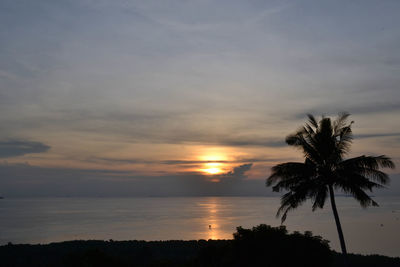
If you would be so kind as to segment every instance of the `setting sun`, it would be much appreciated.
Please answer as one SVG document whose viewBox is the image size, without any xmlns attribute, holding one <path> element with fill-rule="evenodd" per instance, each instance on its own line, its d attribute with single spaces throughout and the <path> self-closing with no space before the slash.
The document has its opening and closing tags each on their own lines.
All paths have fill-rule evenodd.
<svg viewBox="0 0 400 267">
<path fill-rule="evenodd" d="M 216 153 L 216 151 L 212 151 L 215 152 L 211 154 L 211 153 L 200 156 L 200 159 L 205 162 L 200 170 L 206 174 L 210 175 L 214 175 L 218 174 L 223 173 L 226 166 L 225 167 L 223 162 L 227 160 L 226 156 L 222 153 Z"/>
<path fill-rule="evenodd" d="M 205 171 L 211 174 L 217 174 L 221 172 L 221 170 L 217 168 L 211 168 L 209 169 L 205 169 Z"/>
<path fill-rule="evenodd" d="M 202 170 L 209 174 L 218 174 L 222 172 L 222 170 L 218 167 L 222 164 L 220 163 L 207 163 L 205 164 L 206 168 Z"/>
</svg>

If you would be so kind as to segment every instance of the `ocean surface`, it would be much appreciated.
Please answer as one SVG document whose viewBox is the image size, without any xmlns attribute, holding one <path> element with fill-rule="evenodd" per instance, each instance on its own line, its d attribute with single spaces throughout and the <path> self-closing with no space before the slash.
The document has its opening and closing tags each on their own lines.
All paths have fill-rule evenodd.
<svg viewBox="0 0 400 267">
<path fill-rule="evenodd" d="M 160 240 L 231 239 L 238 225 L 248 228 L 259 224 L 280 225 L 280 220 L 274 216 L 279 205 L 279 198 L 273 197 L 178 197 L 176 198 L 14 198 L 0 200 L 0 244 L 13 243 L 46 243 L 70 240 L 85 240 L 89 239 L 106 240 Z M 337 204 L 349 253 L 378 254 L 400 257 L 400 197 L 388 197 L 374 198 L 381 206 L 362 209 L 354 199 L 345 197 L 337 197 Z M 329 240 L 332 248 L 339 251 L 339 243 L 329 200 L 324 209 L 311 212 L 311 204 L 307 203 L 289 214 L 285 224 L 289 231 L 304 231 L 308 230 Z"/>
</svg>

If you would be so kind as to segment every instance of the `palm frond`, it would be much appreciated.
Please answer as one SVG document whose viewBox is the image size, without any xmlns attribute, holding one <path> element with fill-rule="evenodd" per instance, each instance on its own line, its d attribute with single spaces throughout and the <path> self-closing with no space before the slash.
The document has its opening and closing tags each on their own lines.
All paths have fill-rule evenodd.
<svg viewBox="0 0 400 267">
<path fill-rule="evenodd" d="M 340 130 L 335 131 L 335 139 L 337 140 L 337 144 L 336 145 L 338 150 L 341 155 L 347 154 L 350 150 L 350 147 L 352 143 L 353 137 L 352 131 L 351 128 L 351 124 L 349 125 L 344 127 L 339 129 Z"/>
<path fill-rule="evenodd" d="M 346 173 L 357 173 L 378 182 L 382 184 L 386 184 L 390 181 L 389 176 L 385 173 L 379 170 L 379 168 L 395 168 L 395 165 L 391 159 L 383 155 L 379 156 L 363 156 L 365 155 L 357 157 L 348 159 L 343 161 L 339 163 L 337 168 L 337 172 L 343 174 L 341 175 L 346 175 Z"/>
<path fill-rule="evenodd" d="M 312 114 L 307 114 L 308 120 L 311 125 L 315 128 L 318 128 L 318 123 L 315 118 Z"/>
<path fill-rule="evenodd" d="M 338 177 L 335 180 L 333 184 L 336 188 L 342 188 L 347 191 L 347 188 L 355 187 L 355 186 L 361 189 L 370 190 L 368 191 L 372 192 L 374 188 L 383 188 L 383 185 L 379 183 L 374 182 L 370 180 L 366 177 L 357 173 L 345 173 L 347 174 L 340 173 Z"/>
<path fill-rule="evenodd" d="M 334 128 L 334 132 L 339 132 L 339 130 L 343 128 L 346 124 L 347 119 L 350 115 L 350 114 L 346 112 L 343 112 L 339 113 L 337 118 L 333 123 Z"/>
<path fill-rule="evenodd" d="M 288 163 L 279 164 L 271 168 L 272 172 L 270 176 L 267 179 L 266 185 L 269 186 L 273 185 L 275 183 L 280 180 L 284 181 L 285 180 L 293 179 L 298 177 L 302 177 L 313 176 L 314 174 L 314 170 L 310 162 L 306 163 L 294 162 L 286 162 Z"/>
<path fill-rule="evenodd" d="M 373 181 L 375 181 L 383 185 L 389 184 L 390 180 L 389 176 L 385 173 L 381 171 L 375 169 L 358 167 L 353 167 L 355 168 L 340 169 L 335 172 L 337 176 L 346 177 L 350 177 L 354 175 L 359 175 L 364 177 Z"/>
<path fill-rule="evenodd" d="M 308 142 L 304 135 L 303 128 L 296 133 L 286 137 L 286 143 L 289 145 L 297 147 L 301 149 L 305 157 L 310 159 L 311 160 L 316 163 L 321 161 L 320 159 L 320 155 L 313 145 L 313 144 Z"/>
<path fill-rule="evenodd" d="M 313 204 L 312 209 L 312 211 L 314 211 L 318 208 L 323 208 L 327 197 L 328 191 L 328 187 L 324 186 L 323 186 L 319 188 L 319 189 L 315 195 Z"/>
<path fill-rule="evenodd" d="M 363 208 L 365 208 L 369 206 L 379 206 L 373 199 L 360 188 L 354 185 L 350 185 L 350 186 L 343 188 L 344 187 L 340 188 L 346 193 L 350 193 L 360 204 Z"/>
<path fill-rule="evenodd" d="M 307 194 L 303 194 L 306 192 L 292 192 L 292 191 L 283 195 L 281 199 L 281 205 L 277 212 L 276 217 L 280 217 L 281 215 L 281 224 L 285 221 L 287 217 L 287 213 L 291 210 L 295 209 L 307 200 Z"/>
</svg>

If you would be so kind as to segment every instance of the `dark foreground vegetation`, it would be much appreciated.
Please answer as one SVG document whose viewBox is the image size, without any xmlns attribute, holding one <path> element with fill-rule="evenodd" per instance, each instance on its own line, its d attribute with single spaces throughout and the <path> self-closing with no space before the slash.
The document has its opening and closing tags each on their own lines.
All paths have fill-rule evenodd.
<svg viewBox="0 0 400 267">
<path fill-rule="evenodd" d="M 42 245 L 6 245 L 0 247 L 0 266 L 74 266 L 78 267 L 101 266 L 266 266 L 270 267 L 291 266 L 308 267 L 319 266 L 341 266 L 342 260 L 340 254 L 331 251 L 327 241 L 318 236 L 313 236 L 310 231 L 303 234 L 296 232 L 289 234 L 284 227 L 272 227 L 265 225 L 260 225 L 251 229 L 245 229 L 238 227 L 233 240 L 165 241 L 72 241 Z M 392 258 L 376 255 L 366 256 L 349 254 L 350 266 L 361 266 L 366 267 L 373 266 L 388 267 L 400 266 L 400 258 Z"/>
</svg>

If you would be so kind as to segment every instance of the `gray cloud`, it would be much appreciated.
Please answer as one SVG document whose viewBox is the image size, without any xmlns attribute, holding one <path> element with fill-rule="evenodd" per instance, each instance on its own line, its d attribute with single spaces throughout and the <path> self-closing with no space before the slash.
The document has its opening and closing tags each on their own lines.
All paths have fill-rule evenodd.
<svg viewBox="0 0 400 267">
<path fill-rule="evenodd" d="M 47 152 L 51 147 L 47 145 L 40 142 L 28 141 L 13 140 L 11 141 L 0 141 L 0 158 L 14 157 L 18 156 L 22 156 L 26 154 Z"/>
<path fill-rule="evenodd" d="M 245 163 L 266 162 L 275 162 L 285 160 L 285 158 L 244 158 L 240 158 L 233 160 L 181 160 L 175 159 L 177 160 L 153 160 L 120 158 L 95 157 L 89 158 L 84 161 L 91 162 L 101 162 L 125 164 L 154 164 L 177 165 L 185 165 L 198 166 L 202 164 L 211 163 Z"/>
<path fill-rule="evenodd" d="M 199 110 L 176 110 L 172 107 L 166 111 L 158 110 L 134 110 L 130 111 L 115 110 L 111 111 L 109 107 L 102 107 L 101 111 L 97 109 L 55 110 L 38 115 L 31 114 L 20 119 L 5 118 L 2 124 L 12 124 L 15 131 L 44 129 L 51 131 L 62 129 L 69 131 L 88 134 L 101 134 L 105 136 L 114 136 L 125 141 L 135 143 L 141 143 L 146 142 L 164 144 L 200 143 L 204 144 L 243 147 L 259 146 L 266 147 L 281 147 L 286 145 L 283 138 L 268 136 L 268 133 L 262 134 L 247 134 L 246 129 L 259 127 L 259 125 L 252 125 L 250 128 L 245 119 L 241 122 L 240 129 L 232 129 L 228 125 L 221 129 L 218 127 L 211 127 L 207 124 L 215 125 L 220 124 L 219 120 L 227 121 L 230 115 L 226 115 L 227 119 L 220 118 L 216 115 L 212 115 L 213 119 L 207 119 L 208 114 L 198 115 Z M 204 127 L 199 127 L 198 124 L 205 124 Z M 235 132 L 230 134 L 225 132 Z M 237 133 L 241 133 L 239 137 Z M 195 121 L 193 117 L 197 118 Z"/>
<path fill-rule="evenodd" d="M 253 163 L 248 163 L 250 164 L 244 164 L 236 167 L 231 171 L 227 173 L 222 175 L 224 177 L 240 179 L 242 179 L 246 178 L 245 173 L 251 169 L 253 165 Z"/>
<path fill-rule="evenodd" d="M 222 144 L 220 145 L 235 146 L 239 147 L 242 146 L 250 146 L 271 147 L 283 147 L 287 146 L 287 145 L 284 140 L 278 140 L 275 138 L 270 138 L 255 137 L 251 138 L 245 138 L 247 139 L 242 138 L 234 139 L 230 139 L 217 141 L 217 143 Z"/>
<path fill-rule="evenodd" d="M 217 195 L 226 196 L 237 196 L 268 195 L 268 190 L 265 188 L 263 180 L 250 180 L 242 179 L 247 171 L 251 168 L 251 165 L 244 165 L 236 167 L 234 171 L 224 176 L 219 183 L 211 182 L 208 176 L 204 176 L 199 173 L 191 173 L 171 175 L 148 176 L 138 175 L 133 172 L 121 171 L 99 170 L 90 170 L 59 168 L 48 168 L 26 165 L 28 164 L 0 164 L 0 175 L 2 178 L 0 181 L 1 195 L 8 197 L 23 197 L 62 196 L 213 196 Z"/>
<path fill-rule="evenodd" d="M 295 119 L 303 119 L 307 117 L 307 114 L 312 114 L 316 116 L 322 115 L 329 116 L 334 116 L 341 112 L 345 111 L 355 115 L 371 114 L 380 113 L 392 112 L 396 112 L 400 111 L 400 102 L 396 102 L 392 101 L 393 102 L 386 102 L 382 103 L 376 102 L 372 103 L 352 104 L 348 106 L 338 103 L 328 103 L 324 106 L 312 108 L 305 111 L 296 113 L 293 117 Z"/>
<path fill-rule="evenodd" d="M 400 135 L 400 133 L 374 133 L 370 134 L 358 134 L 354 135 L 354 138 L 359 139 L 369 138 L 384 137 L 399 137 Z"/>
<path fill-rule="evenodd" d="M 160 163 L 160 161 L 155 160 L 135 159 L 127 159 L 117 158 L 97 157 L 92 157 L 84 159 L 84 161 L 91 162 L 99 162 L 103 163 L 105 162 L 109 163 L 126 164 L 151 164 Z"/>
</svg>

